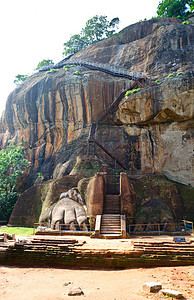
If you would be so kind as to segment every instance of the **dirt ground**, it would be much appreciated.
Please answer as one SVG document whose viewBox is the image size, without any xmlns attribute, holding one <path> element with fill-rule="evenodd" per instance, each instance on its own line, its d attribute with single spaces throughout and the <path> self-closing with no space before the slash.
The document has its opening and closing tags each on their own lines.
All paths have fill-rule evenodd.
<svg viewBox="0 0 194 300">
<path fill-rule="evenodd" d="M 28 268 L 6 267 L 0 267 L 0 299 L 5 300 L 10 300 L 17 299 L 22 300 L 26 299 L 41 300 L 77 299 L 77 298 L 94 300 L 96 299 L 117 300 L 164 299 L 168 299 L 159 293 L 145 293 L 142 288 L 144 282 L 160 282 L 164 288 L 169 288 L 177 290 L 183 293 L 185 299 L 191 300 L 194 299 L 194 281 L 190 274 L 191 267 L 170 267 L 147 269 L 109 270 L 87 270 L 43 268 Z M 85 294 L 81 296 L 68 296 L 68 292 L 74 287 L 80 287 Z"/>
<path fill-rule="evenodd" d="M 190 300 L 194 300 L 194 276 L 191 271 L 194 273 L 194 266 L 180 267 L 171 267 L 145 268 L 117 270 L 109 270 L 105 269 L 101 270 L 87 269 L 72 269 L 42 268 L 24 268 L 0 266 L 0 299 L 5 300 L 40 300 L 86 299 L 95 300 L 95 299 L 118 300 L 170 299 L 158 293 L 147 293 L 143 291 L 143 284 L 146 282 L 157 282 L 161 283 L 163 288 L 170 288 L 182 292 L 184 299 Z M 131 249 L 131 240 L 109 240 L 91 239 L 87 237 L 79 237 L 78 240 L 81 241 L 85 240 L 86 242 L 83 247 L 93 249 L 113 249 L 117 250 L 122 249 Z M 68 292 L 75 287 L 80 287 L 84 294 L 80 296 L 68 296 Z M 160 237 L 160 240 L 171 240 L 173 237 Z M 147 236 L 144 240 L 150 240 Z"/>
</svg>

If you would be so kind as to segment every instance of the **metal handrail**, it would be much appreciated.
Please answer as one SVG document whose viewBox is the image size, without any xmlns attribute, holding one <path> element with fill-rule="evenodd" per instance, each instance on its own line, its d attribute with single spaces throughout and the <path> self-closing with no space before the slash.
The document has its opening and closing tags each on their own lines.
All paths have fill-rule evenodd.
<svg viewBox="0 0 194 300">
<path fill-rule="evenodd" d="M 39 223 L 34 223 L 33 226 L 33 236 L 35 233 L 36 228 L 37 230 L 36 226 L 39 227 L 40 226 L 49 228 L 50 226 L 51 225 L 47 222 L 43 222 Z"/>
<path fill-rule="evenodd" d="M 76 232 L 83 231 L 91 233 L 95 230 L 92 230 L 92 226 L 89 220 L 89 224 L 86 225 L 82 224 L 84 225 L 73 224 L 75 227 L 75 229 L 72 229 L 70 228 L 72 224 L 59 224 L 57 229 L 51 229 L 54 231 L 60 232 L 60 233 L 65 231 L 72 232 Z M 50 223 L 42 222 L 44 223 L 34 223 L 33 230 L 33 235 L 35 234 L 35 230 L 40 226 L 45 227 L 47 227 L 45 228 L 51 230 Z M 43 229 L 42 231 L 44 231 Z"/>
<path fill-rule="evenodd" d="M 126 78 L 132 80 L 145 80 L 145 74 L 144 74 L 137 72 L 131 71 L 129 75 L 129 70 L 119 66 L 114 65 L 97 63 L 95 62 L 81 59 L 77 59 L 68 61 L 68 60 L 65 59 L 61 61 L 53 66 L 49 67 L 49 66 L 44 68 L 38 71 L 44 71 L 52 69 L 50 68 L 56 69 L 61 68 L 66 65 L 73 65 L 82 66 L 88 68 L 92 70 L 98 70 L 109 74 L 114 76 Z"/>
<path fill-rule="evenodd" d="M 184 222 L 182 225 L 182 221 L 181 221 L 177 223 L 159 223 L 151 224 L 147 223 L 139 224 L 130 224 L 129 227 L 129 233 L 134 232 L 134 233 L 141 232 L 180 232 L 183 230 L 186 231 L 193 231 L 193 222 L 183 220 Z M 186 228 L 185 224 L 187 223 L 191 224 L 191 229 Z"/>
</svg>

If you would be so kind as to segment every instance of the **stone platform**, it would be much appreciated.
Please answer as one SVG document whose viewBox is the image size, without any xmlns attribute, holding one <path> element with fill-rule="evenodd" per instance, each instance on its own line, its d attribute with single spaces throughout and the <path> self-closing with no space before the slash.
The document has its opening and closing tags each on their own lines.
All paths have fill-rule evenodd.
<svg viewBox="0 0 194 300">
<path fill-rule="evenodd" d="M 1 242 L 0 249 L 0 265 L 7 265 L 38 266 L 69 267 L 115 268 L 147 267 L 162 266 L 194 265 L 194 237 L 186 237 L 186 243 L 175 243 L 172 237 L 165 236 L 159 237 L 153 237 L 126 239 L 105 240 L 99 239 L 91 239 L 88 237 L 79 236 L 79 237 L 71 236 L 67 237 L 51 236 L 28 236 L 26 237 L 16 237 L 16 241 L 10 241 L 6 243 Z"/>
</svg>

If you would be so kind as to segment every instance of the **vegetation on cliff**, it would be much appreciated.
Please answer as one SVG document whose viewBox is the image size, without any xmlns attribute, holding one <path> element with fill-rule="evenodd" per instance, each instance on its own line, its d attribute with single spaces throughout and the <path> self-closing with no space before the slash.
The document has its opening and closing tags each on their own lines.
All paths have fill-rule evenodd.
<svg viewBox="0 0 194 300">
<path fill-rule="evenodd" d="M 188 12 L 190 12 L 192 12 L 194 7 L 194 1 L 192 0 L 164 0 L 160 2 L 158 6 L 157 13 L 158 17 L 170 17 L 183 18 L 187 16 Z M 189 11 L 189 7 L 190 7 L 190 11 Z"/>
<path fill-rule="evenodd" d="M 43 60 L 39 62 L 36 68 L 36 70 L 38 70 L 45 66 L 52 65 L 54 64 L 53 60 L 47 59 L 43 59 Z"/>
<path fill-rule="evenodd" d="M 87 21 L 85 27 L 82 29 L 80 34 L 76 34 L 72 36 L 71 37 L 68 41 L 64 43 L 64 48 L 63 55 L 68 56 L 68 55 L 72 55 L 83 49 L 89 45 L 94 43 L 95 42 L 111 36 L 116 33 L 116 27 L 119 23 L 119 17 L 115 18 L 110 21 L 107 20 L 107 16 L 97 16 L 97 15 Z"/>
<path fill-rule="evenodd" d="M 30 75 L 25 75 L 19 74 L 15 76 L 15 78 L 14 82 L 17 86 L 24 82 L 29 76 Z"/>
<path fill-rule="evenodd" d="M 18 181 L 21 176 L 29 166 L 30 162 L 25 158 L 25 152 L 24 147 L 20 146 L 14 147 L 16 146 L 8 146 L 7 148 L 0 151 L 0 175 L 1 173 L 0 180 L 0 220 L 7 221 L 9 218 L 14 206 L 17 199 L 19 195 L 15 192 L 15 188 Z"/>
</svg>

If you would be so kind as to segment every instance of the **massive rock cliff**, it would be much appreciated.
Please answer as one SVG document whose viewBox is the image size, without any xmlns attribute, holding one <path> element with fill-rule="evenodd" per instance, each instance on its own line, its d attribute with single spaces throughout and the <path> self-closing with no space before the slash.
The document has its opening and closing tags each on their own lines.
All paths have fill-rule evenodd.
<svg viewBox="0 0 194 300">
<path fill-rule="evenodd" d="M 28 155 L 32 165 L 27 179 L 26 186 L 32 185 L 36 179 L 37 172 L 41 172 L 46 180 L 52 178 L 56 179 L 69 174 L 76 161 L 77 155 L 87 155 L 88 136 L 91 123 L 95 123 L 121 94 L 129 89 L 134 82 L 135 78 L 121 75 L 127 72 L 133 76 L 146 78 L 144 83 L 139 83 L 140 91 L 136 93 L 122 98 L 117 107 L 103 118 L 101 118 L 96 135 L 102 144 L 119 158 L 123 165 L 133 174 L 152 173 L 163 173 L 173 180 L 186 184 L 192 184 L 191 163 L 191 132 L 193 80 L 192 68 L 193 50 L 192 38 L 193 34 L 193 25 L 184 25 L 176 19 L 163 18 L 137 23 L 122 30 L 118 35 L 90 46 L 76 54 L 68 61 L 69 65 L 77 61 L 76 65 L 63 67 L 68 62 L 64 60 L 55 66 L 55 72 L 49 71 L 38 72 L 31 76 L 20 86 L 15 89 L 8 97 L 5 114 L 1 124 L 1 147 L 5 146 L 9 139 L 13 143 L 26 142 Z M 94 153 L 103 161 L 113 167 L 115 162 L 97 146 Z M 166 78 L 168 74 L 172 73 L 176 75 L 180 72 L 184 73 L 178 76 Z M 156 84 L 155 79 L 161 80 Z M 119 66 L 120 71 L 116 72 Z"/>
</svg>

